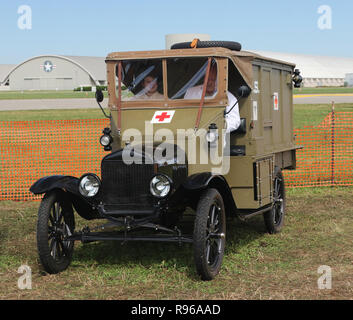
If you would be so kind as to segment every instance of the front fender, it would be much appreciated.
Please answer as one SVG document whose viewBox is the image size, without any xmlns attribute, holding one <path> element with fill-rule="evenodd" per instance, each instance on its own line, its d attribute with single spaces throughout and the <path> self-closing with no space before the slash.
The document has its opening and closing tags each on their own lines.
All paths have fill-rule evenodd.
<svg viewBox="0 0 353 320">
<path fill-rule="evenodd" d="M 207 188 L 214 188 L 218 190 L 222 197 L 226 208 L 227 215 L 236 214 L 236 204 L 235 204 L 231 189 L 228 184 L 226 180 L 223 176 L 219 175 L 214 175 L 209 172 L 204 172 L 202 173 L 196 174 L 189 176 L 183 184 L 184 189 L 188 191 L 201 191 Z"/>
<path fill-rule="evenodd" d="M 79 195 L 78 190 L 79 180 L 80 179 L 72 176 L 54 175 L 52 176 L 47 176 L 42 178 L 38 180 L 30 187 L 30 191 L 34 194 L 41 194 L 46 193 L 54 189 L 63 189 L 73 194 L 78 195 Z"/>
<path fill-rule="evenodd" d="M 74 207 L 77 213 L 83 218 L 87 220 L 96 219 L 101 218 L 96 208 L 86 199 L 80 195 L 78 190 L 79 182 L 79 178 L 71 176 L 55 175 L 53 176 L 47 176 L 42 178 L 37 181 L 31 186 L 30 191 L 35 194 L 40 194 L 47 193 L 55 189 L 59 189 L 67 191 L 64 194 Z"/>
<path fill-rule="evenodd" d="M 188 177 L 187 180 L 183 183 L 183 187 L 187 190 L 192 191 L 201 190 L 207 188 L 208 185 L 213 176 L 212 176 L 212 173 L 208 172 L 204 172 L 202 173 L 194 174 Z M 218 177 L 216 176 L 214 176 L 214 177 Z"/>
</svg>

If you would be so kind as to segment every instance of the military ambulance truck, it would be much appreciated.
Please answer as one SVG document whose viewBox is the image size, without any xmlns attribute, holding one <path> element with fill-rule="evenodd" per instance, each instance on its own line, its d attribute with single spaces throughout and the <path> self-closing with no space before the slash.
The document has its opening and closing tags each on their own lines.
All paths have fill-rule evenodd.
<svg viewBox="0 0 353 320">
<path fill-rule="evenodd" d="M 59 175 L 44 177 L 33 184 L 30 190 L 35 194 L 44 194 L 38 213 L 37 242 L 40 260 L 46 272 L 57 273 L 66 269 L 71 262 L 75 240 L 86 242 L 107 240 L 191 243 L 197 272 L 203 280 L 211 280 L 220 272 L 227 236 L 226 220 L 233 217 L 245 219 L 262 214 L 268 233 L 277 233 L 282 229 L 285 215 L 285 185 L 282 170 L 296 168 L 296 146 L 293 131 L 293 86 L 300 86 L 301 76 L 293 64 L 264 57 L 250 52 L 242 51 L 239 43 L 219 41 L 196 41 L 176 44 L 170 50 L 110 53 L 106 59 L 109 99 L 107 112 L 100 106 L 104 96 L 100 90 L 96 91 L 96 99 L 103 112 L 110 120 L 110 126 L 104 129 L 99 141 L 108 154 L 101 160 L 101 174 L 87 173 L 79 177 Z M 107 223 L 96 228 L 75 231 L 74 211 L 86 220 L 105 219 Z M 227 131 L 227 114 L 239 109 L 240 125 L 232 132 Z M 185 212 L 191 218 L 191 228 L 183 227 Z M 213 80 L 214 92 L 207 95 L 209 82 Z M 229 92 L 235 99 L 234 105 L 229 105 Z"/>
</svg>

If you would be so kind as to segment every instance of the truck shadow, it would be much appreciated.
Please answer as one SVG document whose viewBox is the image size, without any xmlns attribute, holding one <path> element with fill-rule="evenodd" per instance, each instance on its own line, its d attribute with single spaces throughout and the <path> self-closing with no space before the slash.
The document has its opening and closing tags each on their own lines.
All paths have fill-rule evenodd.
<svg viewBox="0 0 353 320">
<path fill-rule="evenodd" d="M 186 273 L 188 277 L 195 280 L 199 279 L 195 269 L 192 244 L 183 244 L 180 246 L 176 243 L 150 242 L 126 242 L 125 244 L 115 241 L 106 241 L 81 244 L 76 243 L 73 259 L 75 263 L 69 268 L 81 268 L 82 266 L 95 264 L 99 265 L 132 266 L 136 265 L 147 268 L 156 267 L 173 269 L 180 272 Z M 227 255 L 234 255 L 243 247 L 259 238 L 263 237 L 266 232 L 262 217 L 256 217 L 246 222 L 235 220 L 231 220 L 227 221 L 227 227 L 226 250 L 224 259 L 227 259 Z M 193 223 L 191 222 L 183 224 L 183 230 L 186 230 L 187 234 L 192 235 Z"/>
</svg>

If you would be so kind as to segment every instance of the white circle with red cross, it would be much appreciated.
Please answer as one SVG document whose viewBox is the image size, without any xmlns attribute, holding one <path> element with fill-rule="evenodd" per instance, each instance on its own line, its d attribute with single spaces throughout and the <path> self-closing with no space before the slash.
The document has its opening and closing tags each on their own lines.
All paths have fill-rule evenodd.
<svg viewBox="0 0 353 320">
<path fill-rule="evenodd" d="M 171 122 L 175 112 L 175 110 L 171 110 L 173 111 L 157 111 L 155 112 L 153 117 L 151 121 L 151 123 L 169 123 Z"/>
</svg>

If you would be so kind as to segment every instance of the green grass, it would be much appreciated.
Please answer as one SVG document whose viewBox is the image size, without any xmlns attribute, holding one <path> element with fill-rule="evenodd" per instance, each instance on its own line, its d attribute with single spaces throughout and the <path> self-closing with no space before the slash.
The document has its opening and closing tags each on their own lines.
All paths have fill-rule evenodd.
<svg viewBox="0 0 353 320">
<path fill-rule="evenodd" d="M 0 91 L 0 100 L 24 99 L 62 99 L 83 98 L 95 98 L 95 92 L 78 92 L 70 90 L 66 91 Z M 108 96 L 107 92 L 104 92 L 105 97 L 109 97 Z"/>
<path fill-rule="evenodd" d="M 72 265 L 65 271 L 56 275 L 47 275 L 38 262 L 35 235 L 38 202 L 0 202 L 0 299 L 7 299 L 351 299 L 353 295 L 353 253 L 351 249 L 353 238 L 353 200 L 351 196 L 353 188 L 290 189 L 287 194 L 287 213 L 285 226 L 282 232 L 276 235 L 270 235 L 265 232 L 262 217 L 256 217 L 248 222 L 228 221 L 226 251 L 221 272 L 217 278 L 210 282 L 203 282 L 199 280 L 194 267 L 192 246 L 188 245 L 179 246 L 172 244 L 144 243 L 128 243 L 123 245 L 113 242 L 102 242 L 83 244 L 76 242 Z M 18 290 L 17 285 L 18 275 L 17 270 L 21 264 L 28 264 L 32 270 L 32 290 Z M 328 265 L 332 268 L 333 276 L 332 290 L 318 290 L 317 283 L 319 276 L 317 270 L 320 265 Z M 81 219 L 76 219 L 78 229 L 88 223 Z M 88 222 L 95 226 L 101 222 Z"/>
<path fill-rule="evenodd" d="M 329 104 L 298 104 L 294 106 L 294 128 L 301 128 L 305 126 L 316 126 L 321 123 L 324 119 L 332 110 L 332 106 Z M 347 104 L 335 104 L 335 112 L 353 112 L 353 104 L 345 103 Z"/>
<path fill-rule="evenodd" d="M 43 120 L 60 120 L 83 119 L 101 119 L 105 117 L 102 112 L 97 105 L 97 109 L 62 109 L 40 110 L 35 110 L 13 111 L 0 111 L 0 121 L 20 121 Z M 109 114 L 109 110 L 105 113 Z"/>
<path fill-rule="evenodd" d="M 25 90 L 23 91 L 0 91 L 0 100 L 23 99 L 54 99 L 77 98 L 94 98 L 95 94 L 94 92 L 75 92 L 71 90 L 57 91 L 31 91 Z M 295 88 L 293 91 L 294 94 L 330 94 L 349 93 L 353 93 L 353 87 L 321 87 L 317 88 Z M 107 92 L 105 92 L 105 97 L 107 97 Z"/>
<path fill-rule="evenodd" d="M 104 117 L 101 111 L 98 107 L 95 109 L 87 109 L 49 110 L 40 110 L 18 111 L 0 111 L 0 121 L 13 121 L 36 120 L 56 120 L 79 119 L 100 119 Z M 326 116 L 331 110 L 331 105 L 327 104 L 311 105 L 294 105 L 294 128 L 302 128 L 303 126 L 318 125 Z M 334 106 L 336 111 L 353 111 L 353 104 L 338 104 Z"/>
<path fill-rule="evenodd" d="M 293 91 L 294 94 L 332 94 L 349 93 L 353 93 L 353 87 L 320 87 L 316 88 L 295 88 Z"/>
</svg>

